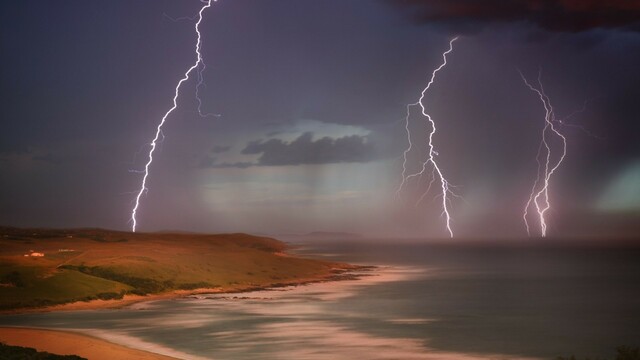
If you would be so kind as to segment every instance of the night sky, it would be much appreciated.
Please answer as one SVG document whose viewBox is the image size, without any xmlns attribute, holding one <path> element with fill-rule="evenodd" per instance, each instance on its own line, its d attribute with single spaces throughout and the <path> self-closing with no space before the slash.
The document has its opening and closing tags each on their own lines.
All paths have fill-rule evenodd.
<svg viewBox="0 0 640 360">
<path fill-rule="evenodd" d="M 194 77 L 182 87 L 178 108 L 166 122 L 139 214 L 139 231 L 171 230 L 284 234 L 318 231 L 348 231 L 377 236 L 446 237 L 436 191 L 415 207 L 415 200 L 428 185 L 428 178 L 413 182 L 396 198 L 407 140 L 404 125 L 405 105 L 416 101 L 452 36 L 461 36 L 424 100 L 439 129 L 434 137 L 440 167 L 463 199 L 453 199 L 451 210 L 456 237 L 526 237 L 521 213 L 536 175 L 536 154 L 546 113 L 540 101 L 522 82 L 518 70 L 534 81 L 539 73 L 558 116 L 575 125 L 561 129 L 568 139 L 568 156 L 552 180 L 549 236 L 638 236 L 640 217 L 640 5 L 637 1 L 519 0 L 506 1 L 438 0 L 220 0 L 205 11 L 202 26 L 206 87 L 201 88 L 202 110 L 221 116 L 198 117 Z M 195 31 L 193 18 L 202 4 L 198 0 L 96 1 L 5 1 L 0 4 L 0 224 L 13 226 L 130 228 L 129 218 L 148 148 L 159 119 L 170 107 L 176 83 L 194 61 Z M 416 147 L 409 157 L 418 160 L 429 130 L 417 116 L 410 121 Z"/>
</svg>

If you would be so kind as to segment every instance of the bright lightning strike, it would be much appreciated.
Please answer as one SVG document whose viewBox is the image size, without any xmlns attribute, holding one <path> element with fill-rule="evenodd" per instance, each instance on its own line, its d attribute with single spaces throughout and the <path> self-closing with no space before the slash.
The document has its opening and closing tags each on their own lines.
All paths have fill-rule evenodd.
<svg viewBox="0 0 640 360">
<path fill-rule="evenodd" d="M 524 75 L 520 72 L 522 78 L 528 88 L 537 94 L 542 102 L 545 109 L 545 125 L 542 132 L 542 136 L 536 157 L 538 165 L 538 174 L 525 207 L 523 217 L 528 235 L 532 235 L 528 219 L 528 215 L 529 209 L 533 207 L 537 213 L 541 229 L 541 236 L 546 238 L 547 230 L 547 225 L 545 217 L 546 212 L 550 209 L 549 190 L 551 177 L 558 168 L 566 156 L 567 148 L 567 142 L 565 137 L 555 126 L 555 122 L 562 125 L 562 121 L 556 120 L 555 113 L 549 98 L 544 91 L 541 79 L 541 71 L 538 75 L 538 86 L 537 88 L 530 84 Z M 548 141 L 548 136 L 554 136 L 562 141 L 562 151 L 557 160 L 552 161 L 552 149 Z M 541 161 L 541 155 L 544 160 L 544 165 Z"/>
<path fill-rule="evenodd" d="M 135 199 L 135 205 L 131 211 L 132 232 L 136 232 L 137 222 L 136 216 L 139 208 L 142 195 L 148 191 L 146 185 L 149 174 L 149 170 L 153 160 L 153 154 L 156 148 L 158 141 L 162 135 L 162 128 L 167 118 L 177 107 L 177 101 L 181 86 L 185 81 L 189 80 L 191 72 L 195 70 L 198 72 L 198 84 L 196 88 L 197 90 L 202 83 L 202 76 L 201 71 L 199 67 L 204 65 L 201 53 L 201 35 L 199 27 L 203 19 L 203 12 L 211 6 L 212 0 L 201 0 L 204 4 L 198 12 L 198 20 L 195 25 L 195 31 L 197 35 L 197 40 L 195 49 L 196 57 L 196 61 L 184 74 L 176 86 L 173 101 L 173 105 L 165 114 L 162 118 L 156 129 L 155 135 L 150 144 L 150 148 L 148 156 L 148 160 L 144 168 L 144 174 L 140 188 Z M 201 114 L 200 107 L 197 108 Z M 199 104 L 200 100 L 198 96 Z"/>
<path fill-rule="evenodd" d="M 197 101 L 198 106 L 197 107 L 197 111 L 199 116 L 204 118 L 205 117 L 213 116 L 214 117 L 220 117 L 220 114 L 208 113 L 203 113 L 202 108 L 202 101 L 199 94 L 200 88 L 204 86 L 206 87 L 206 83 L 204 81 L 203 73 L 206 69 L 206 65 L 202 58 L 199 66 L 197 69 L 197 78 L 198 80 L 196 86 L 195 93 L 195 97 Z"/>
<path fill-rule="evenodd" d="M 453 51 L 453 43 L 459 38 L 456 37 L 449 41 L 449 49 L 442 54 L 443 62 L 432 72 L 431 77 L 425 88 L 422 90 L 421 95 L 417 102 L 406 105 L 405 127 L 407 134 L 408 146 L 403 155 L 404 156 L 402 177 L 402 181 L 397 191 L 398 196 L 399 195 L 407 181 L 414 177 L 422 177 L 429 167 L 432 169 L 432 179 L 428 188 L 418 202 L 422 200 L 430 189 L 436 176 L 440 183 L 441 187 L 441 191 L 443 214 L 446 220 L 446 228 L 450 236 L 453 237 L 453 232 L 451 226 L 451 218 L 449 210 L 449 195 L 456 196 L 452 191 L 450 183 L 446 180 L 440 167 L 436 161 L 435 157 L 438 156 L 438 152 L 434 149 L 433 138 L 436 131 L 436 125 L 434 121 L 428 113 L 423 102 L 426 93 L 434 82 L 436 74 L 447 65 L 447 55 Z M 427 158 L 422 164 L 421 170 L 415 173 L 407 174 L 407 156 L 413 147 L 411 133 L 409 127 L 409 123 L 411 112 L 411 107 L 419 106 L 421 110 L 421 115 L 429 121 L 431 128 L 428 138 L 428 154 Z"/>
</svg>

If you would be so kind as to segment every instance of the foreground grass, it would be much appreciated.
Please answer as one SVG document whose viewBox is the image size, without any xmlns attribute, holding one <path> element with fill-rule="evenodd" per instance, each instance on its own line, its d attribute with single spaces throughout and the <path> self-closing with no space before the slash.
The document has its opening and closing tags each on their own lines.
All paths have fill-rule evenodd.
<svg viewBox="0 0 640 360">
<path fill-rule="evenodd" d="M 612 360 L 640 360 L 640 347 L 621 346 L 616 349 L 616 356 Z M 569 357 L 557 357 L 556 360 L 579 360 L 574 355 Z M 591 358 L 586 358 L 582 360 L 606 360 L 604 359 L 597 358 L 589 359 Z"/>
<path fill-rule="evenodd" d="M 85 358 L 74 355 L 58 355 L 45 352 L 39 352 L 35 349 L 26 347 L 12 346 L 0 343 L 0 359 L 7 360 L 88 360 Z"/>
<path fill-rule="evenodd" d="M 141 295 L 166 293 L 179 290 L 216 289 L 223 291 L 238 291 L 252 288 L 294 283 L 331 277 L 340 268 L 345 269 L 346 265 L 310 259 L 291 257 L 284 254 L 286 245 L 274 239 L 241 234 L 202 235 L 198 234 L 132 233 L 92 229 L 59 230 L 0 228 L 0 310 L 4 310 L 46 306 L 79 301 L 120 299 L 127 294 Z M 45 256 L 30 256 L 38 252 Z"/>
</svg>

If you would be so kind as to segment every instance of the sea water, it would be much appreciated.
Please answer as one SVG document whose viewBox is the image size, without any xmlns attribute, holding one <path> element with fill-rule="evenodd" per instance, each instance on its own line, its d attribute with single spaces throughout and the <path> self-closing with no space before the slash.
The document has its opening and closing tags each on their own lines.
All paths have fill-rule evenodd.
<svg viewBox="0 0 640 360">
<path fill-rule="evenodd" d="M 75 330 L 129 346 L 187 359 L 477 359 L 553 359 L 557 356 L 612 357 L 617 345 L 640 346 L 640 248 L 631 246 L 538 245 L 520 240 L 498 244 L 464 244 L 386 241 L 338 240 L 302 243 L 295 252 L 325 259 L 380 266 L 377 270 L 364 272 L 361 279 L 247 293 L 204 295 L 180 299 L 139 303 L 124 309 L 46 313 L 0 316 L 0 325 L 25 326 Z"/>
</svg>

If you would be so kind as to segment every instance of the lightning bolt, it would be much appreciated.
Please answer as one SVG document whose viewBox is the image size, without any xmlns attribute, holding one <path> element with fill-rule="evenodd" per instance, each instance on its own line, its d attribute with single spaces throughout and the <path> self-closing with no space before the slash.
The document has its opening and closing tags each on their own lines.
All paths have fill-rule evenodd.
<svg viewBox="0 0 640 360">
<path fill-rule="evenodd" d="M 427 112 L 423 102 L 426 93 L 434 82 L 437 73 L 447 65 L 447 55 L 453 51 L 453 43 L 459 38 L 456 37 L 450 40 L 448 49 L 442 55 L 443 61 L 436 69 L 432 71 L 431 76 L 426 86 L 422 91 L 420 96 L 417 102 L 406 105 L 405 129 L 407 134 L 408 146 L 403 154 L 404 159 L 403 163 L 402 180 L 396 192 L 398 196 L 405 185 L 411 178 L 418 177 L 422 177 L 430 167 L 432 171 L 432 179 L 427 190 L 423 194 L 418 201 L 420 202 L 430 190 L 435 178 L 439 180 L 441 187 L 442 207 L 446 222 L 446 228 L 450 236 L 453 237 L 453 232 L 451 226 L 451 218 L 449 210 L 449 195 L 456 196 L 451 189 L 452 187 L 448 181 L 444 176 L 442 171 L 435 158 L 438 154 L 433 145 L 433 138 L 436 131 L 436 126 L 435 122 Z M 427 158 L 422 164 L 421 170 L 415 173 L 408 174 L 407 167 L 407 157 L 413 146 L 411 133 L 409 128 L 409 124 L 411 113 L 411 109 L 416 106 L 420 107 L 422 117 L 426 118 L 429 123 L 431 129 L 428 136 L 428 154 Z"/>
<path fill-rule="evenodd" d="M 153 154 L 156 148 L 158 141 L 162 135 L 162 128 L 168 117 L 178 106 L 177 102 L 180 92 L 181 85 L 189 79 L 191 72 L 195 70 L 198 74 L 198 84 L 196 87 L 197 90 L 202 83 L 202 71 L 199 67 L 204 65 L 201 53 L 201 35 L 199 27 L 203 19 L 203 12 L 211 6 L 212 0 L 200 0 L 203 4 L 198 13 L 198 20 L 195 25 L 195 31 L 197 35 L 197 40 L 195 49 L 196 57 L 196 62 L 190 66 L 176 85 L 173 100 L 173 105 L 163 116 L 156 129 L 155 135 L 150 144 L 150 148 L 148 156 L 148 160 L 144 167 L 143 176 L 140 188 L 135 199 L 135 205 L 131 211 L 132 232 L 136 232 L 137 222 L 136 215 L 137 215 L 142 195 L 148 191 L 146 185 L 151 165 L 153 161 Z M 199 104 L 202 103 L 198 97 Z M 201 114 L 200 107 L 197 108 Z"/>
<path fill-rule="evenodd" d="M 197 108 L 198 115 L 203 118 L 212 116 L 215 117 L 220 117 L 220 114 L 210 113 L 203 113 L 202 108 L 202 101 L 199 92 L 201 87 L 206 87 L 206 83 L 204 81 L 203 73 L 206 69 L 206 65 L 202 58 L 199 66 L 197 69 L 197 79 L 198 79 L 195 90 L 195 96 L 198 105 Z"/>
<path fill-rule="evenodd" d="M 200 117 L 205 118 L 211 116 L 216 117 L 220 117 L 220 114 L 210 113 L 203 113 L 202 108 L 202 101 L 199 92 L 201 87 L 206 87 L 206 84 L 204 80 L 203 74 L 206 69 L 206 63 L 202 57 L 196 69 L 197 73 L 197 83 L 195 89 L 195 98 L 197 102 L 197 112 Z M 185 16 L 175 18 L 163 12 L 164 17 L 173 22 L 179 22 L 187 20 L 192 21 L 196 20 L 198 15 L 194 15 L 193 17 Z"/>
<path fill-rule="evenodd" d="M 541 236 L 546 238 L 547 230 L 547 225 L 545 217 L 546 212 L 550 209 L 549 190 L 551 177 L 559 167 L 565 158 L 567 151 L 567 142 L 565 137 L 555 126 L 556 123 L 562 125 L 563 121 L 555 119 L 555 113 L 553 107 L 549 98 L 546 94 L 541 80 L 541 71 L 538 75 L 538 86 L 537 88 L 530 84 L 524 75 L 520 72 L 521 77 L 527 87 L 538 95 L 545 109 L 545 125 L 542 132 L 541 141 L 538 148 L 536 159 L 538 166 L 537 177 L 533 184 L 532 189 L 524 210 L 523 217 L 527 232 L 530 237 L 531 231 L 528 219 L 528 213 L 530 208 L 534 207 L 537 213 L 541 229 Z M 551 160 L 552 150 L 548 140 L 548 136 L 554 136 L 561 140 L 562 146 L 562 150 L 561 154 L 555 162 Z M 544 164 L 540 161 L 542 156 Z"/>
<path fill-rule="evenodd" d="M 569 122 L 569 120 L 576 116 L 578 114 L 582 113 L 586 111 L 589 100 L 583 102 L 583 104 L 581 108 L 573 112 L 564 118 L 562 119 L 558 119 L 557 122 L 563 127 L 574 128 L 579 130 L 588 136 L 594 138 L 598 140 L 604 140 L 604 138 L 594 133 L 589 130 L 584 126 L 577 124 Z"/>
</svg>

